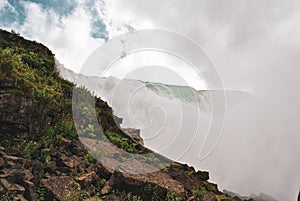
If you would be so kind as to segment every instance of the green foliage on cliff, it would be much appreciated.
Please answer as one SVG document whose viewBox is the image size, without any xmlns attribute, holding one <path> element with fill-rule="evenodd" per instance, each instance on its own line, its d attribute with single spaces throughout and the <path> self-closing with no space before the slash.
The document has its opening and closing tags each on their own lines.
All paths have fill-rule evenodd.
<svg viewBox="0 0 300 201">
<path fill-rule="evenodd" d="M 0 80 L 11 83 L 11 88 L 6 90 L 32 99 L 36 104 L 43 105 L 44 110 L 43 113 L 48 117 L 47 124 L 37 136 L 31 139 L 24 141 L 24 145 L 19 145 L 19 149 L 26 149 L 26 158 L 42 158 L 41 151 L 43 149 L 59 147 L 64 138 L 74 140 L 79 137 L 73 121 L 72 106 L 72 95 L 75 85 L 61 78 L 55 68 L 55 59 L 54 55 L 48 48 L 41 44 L 36 42 L 27 40 L 13 32 L 11 33 L 6 31 L 0 30 Z M 82 118 L 82 125 L 78 126 L 83 130 L 78 130 L 81 137 L 100 138 L 99 134 L 94 127 L 94 125 L 100 124 L 103 129 L 106 136 L 112 143 L 125 150 L 131 153 L 136 153 L 140 152 L 142 147 L 119 129 L 115 124 L 111 108 L 104 102 L 97 98 L 95 102 L 95 108 L 90 108 L 90 103 L 87 103 L 85 99 L 77 101 L 81 104 L 75 106 L 79 116 L 74 118 Z M 80 96 L 95 99 L 90 92 L 83 88 L 78 88 Z M 93 122 L 91 115 L 97 115 L 97 122 Z"/>
</svg>

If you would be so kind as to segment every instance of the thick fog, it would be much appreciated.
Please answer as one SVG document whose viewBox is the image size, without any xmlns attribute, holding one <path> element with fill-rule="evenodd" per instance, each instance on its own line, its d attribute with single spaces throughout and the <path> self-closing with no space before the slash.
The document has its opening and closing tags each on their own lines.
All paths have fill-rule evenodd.
<svg viewBox="0 0 300 201">
<path fill-rule="evenodd" d="M 160 125 L 174 125 L 158 135 L 157 140 L 144 133 L 146 145 L 176 159 L 181 149 L 173 149 L 160 150 L 165 143 L 164 138 L 174 137 L 179 118 L 184 117 L 181 129 L 187 136 L 179 138 L 175 148 L 186 147 L 186 141 L 193 139 L 192 145 L 179 160 L 194 166 L 198 169 L 209 171 L 211 180 L 219 184 L 219 187 L 246 195 L 263 192 L 276 198 L 280 201 L 296 200 L 300 184 L 299 168 L 300 164 L 300 123 L 300 82 L 300 4 L 299 0 L 264 0 L 192 0 L 188 1 L 174 0 L 170 1 L 150 0 L 94 1 L 89 8 L 82 0 L 75 0 L 74 9 L 60 16 L 54 8 L 45 8 L 39 3 L 31 1 L 20 1 L 21 11 L 15 5 L 18 1 L 0 1 L 0 15 L 9 11 L 18 19 L 24 17 L 19 23 L 13 18 L 3 18 L 5 29 L 14 29 L 24 35 L 45 44 L 53 50 L 57 57 L 66 67 L 78 72 L 89 54 L 106 39 L 111 39 L 130 30 L 152 29 L 165 29 L 180 33 L 192 39 L 209 55 L 219 73 L 226 90 L 247 92 L 247 97 L 231 96 L 227 97 L 228 104 L 223 132 L 215 149 L 203 160 L 199 160 L 199 152 L 203 142 L 203 136 L 199 135 L 194 140 L 195 119 L 202 120 L 202 133 L 209 127 L 210 110 L 202 111 L 199 117 L 196 106 L 189 102 L 180 100 L 178 95 L 172 96 L 159 93 L 143 86 L 132 103 L 133 114 L 139 115 L 139 109 L 151 107 L 150 113 L 136 119 L 137 123 L 149 125 L 148 118 L 164 121 Z M 199 90 L 206 80 L 199 80 L 190 73 L 186 73 L 183 78 L 191 78 L 185 83 Z M 96 19 L 104 24 L 98 32 L 104 31 L 105 38 L 93 38 L 91 32 L 95 32 L 93 25 Z M 147 80 L 150 76 L 131 75 L 126 78 Z M 121 115 L 123 107 L 117 108 L 119 101 L 111 104 L 115 106 L 115 113 Z M 162 78 L 164 84 L 178 84 L 178 80 L 172 83 L 176 79 L 171 80 Z M 128 123 L 125 115 L 124 126 L 135 126 Z M 158 106 L 152 106 L 156 102 L 160 102 L 165 108 Z M 194 53 L 192 49 L 186 48 L 182 51 Z M 165 111 L 170 111 L 169 115 L 164 119 Z M 176 40 L 172 44 L 175 48 L 178 44 Z M 159 56 L 155 59 L 150 57 L 149 60 L 160 60 Z M 151 81 L 159 82 L 154 76 Z M 122 100 L 123 96 L 113 100 Z M 120 95 L 126 95 L 123 91 Z"/>
<path fill-rule="evenodd" d="M 300 93 L 299 72 L 300 58 L 300 14 L 299 1 L 282 1 L 278 0 L 264 1 L 243 1 L 229 0 L 227 1 L 194 1 L 190 3 L 183 1 L 170 2 L 147 1 L 125 1 L 114 7 L 114 11 L 123 9 L 122 13 L 116 14 L 116 18 L 125 14 L 130 15 L 130 11 L 134 11 L 134 15 L 140 17 L 145 20 L 150 18 L 150 24 L 145 23 L 149 27 L 158 27 L 174 30 L 185 34 L 198 42 L 209 54 L 215 62 L 227 89 L 234 89 L 248 91 L 252 95 L 236 107 L 231 108 L 227 113 L 226 121 L 222 137 L 214 152 L 204 161 L 197 160 L 199 150 L 197 144 L 180 160 L 200 168 L 211 171 L 211 180 L 216 182 L 223 188 L 245 194 L 264 192 L 282 201 L 295 200 L 299 191 L 300 179 L 299 169 L 300 165 L 300 137 L 299 133 L 300 127 Z M 141 19 L 136 21 L 142 23 Z M 150 7 L 158 9 L 148 9 Z"/>
</svg>

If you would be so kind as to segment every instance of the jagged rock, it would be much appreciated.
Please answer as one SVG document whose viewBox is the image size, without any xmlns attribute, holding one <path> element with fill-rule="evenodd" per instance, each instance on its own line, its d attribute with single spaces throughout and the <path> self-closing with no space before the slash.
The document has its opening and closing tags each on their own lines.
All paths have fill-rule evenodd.
<svg viewBox="0 0 300 201">
<path fill-rule="evenodd" d="M 107 181 L 104 186 L 101 190 L 100 193 L 103 195 L 107 195 L 108 194 L 111 187 L 110 186 L 109 181 Z"/>
<path fill-rule="evenodd" d="M 76 140 L 76 141 L 72 143 L 74 154 L 80 157 L 83 157 L 86 153 L 86 151 L 84 146 L 80 140 Z"/>
<path fill-rule="evenodd" d="M 0 184 L 0 196 L 2 196 L 5 192 L 5 188 Z"/>
<path fill-rule="evenodd" d="M 45 172 L 50 172 L 48 173 L 54 174 L 56 170 L 57 166 L 56 167 L 56 162 L 54 161 L 50 161 L 44 168 Z"/>
<path fill-rule="evenodd" d="M 209 180 L 209 173 L 205 171 L 203 171 L 198 170 L 198 171 L 191 174 L 200 180 L 206 181 Z"/>
<path fill-rule="evenodd" d="M 1 173 L 0 178 L 4 178 L 12 182 L 13 183 L 22 184 L 24 179 L 25 179 L 26 173 L 25 174 L 24 170 L 20 169 L 5 169 L 1 171 L 5 173 L 3 174 L 2 175 Z"/>
<path fill-rule="evenodd" d="M 15 201 L 27 201 L 27 199 L 22 195 L 18 195 L 12 199 Z"/>
<path fill-rule="evenodd" d="M 125 133 L 137 142 L 143 145 L 144 143 L 142 137 L 140 135 L 140 131 L 139 129 L 129 128 L 122 128 L 122 131 Z"/>
<path fill-rule="evenodd" d="M 178 181 L 184 185 L 184 188 L 190 191 L 194 189 L 199 189 L 204 186 L 203 182 L 197 178 L 190 175 L 185 172 L 187 170 L 191 170 L 184 167 L 184 169 L 182 168 L 177 168 L 173 166 L 171 166 L 168 170 L 169 175 L 174 179 Z"/>
<path fill-rule="evenodd" d="M 90 197 L 92 198 L 85 199 L 82 201 L 102 201 L 97 197 Z"/>
<path fill-rule="evenodd" d="M 214 184 L 206 181 L 204 183 L 206 187 L 207 190 L 210 191 L 214 192 L 214 193 L 218 194 L 219 192 L 217 185 L 218 184 Z"/>
<path fill-rule="evenodd" d="M 98 172 L 98 176 L 99 175 L 104 178 L 107 179 L 109 179 L 114 172 L 116 167 L 117 167 L 119 163 L 118 161 L 111 158 L 101 158 L 97 164 L 99 168 Z"/>
<path fill-rule="evenodd" d="M 113 174 L 110 180 L 110 184 L 112 187 L 125 189 L 128 192 L 132 192 L 133 194 L 144 195 L 143 188 L 149 184 L 154 186 L 158 186 L 164 192 L 169 192 L 179 197 L 184 197 L 184 186 L 179 182 L 170 177 L 169 175 L 159 171 L 157 172 L 153 172 L 146 174 L 143 172 L 148 168 L 153 168 L 141 163 L 141 169 L 139 169 L 139 161 L 126 161 L 126 163 L 119 165 L 115 172 Z M 132 165 L 134 173 L 129 173 Z M 140 170 L 141 174 L 137 174 Z"/>
<path fill-rule="evenodd" d="M 25 178 L 23 179 L 30 181 L 34 178 L 34 177 L 32 173 L 30 170 L 24 170 L 25 176 Z"/>
<path fill-rule="evenodd" d="M 84 174 L 78 176 L 76 179 L 76 181 L 78 181 L 81 186 L 86 187 L 90 186 L 92 184 L 93 180 L 96 175 L 96 173 L 95 172 L 92 172 Z"/>
<path fill-rule="evenodd" d="M 3 157 L 0 157 L 0 168 L 4 168 L 5 166 L 5 161 Z"/>
<path fill-rule="evenodd" d="M 187 201 L 196 201 L 196 197 L 194 196 L 192 196 L 188 198 Z"/>
<path fill-rule="evenodd" d="M 31 180 L 37 185 L 39 184 L 39 182 L 43 176 L 44 174 L 44 165 L 40 162 L 37 160 L 35 160 L 31 162 L 32 171 L 32 175 L 35 177 Z"/>
<path fill-rule="evenodd" d="M 59 200 L 63 200 L 66 196 L 71 195 L 72 195 L 78 192 L 78 188 L 81 186 L 78 184 L 68 176 L 55 176 L 48 179 L 43 179 L 42 178 L 41 183 L 46 189 L 47 193 L 46 197 L 50 200 L 53 200 L 54 198 Z"/>
<path fill-rule="evenodd" d="M 24 195 L 28 200 L 35 201 L 36 199 L 36 186 L 32 182 L 25 180 L 24 183 L 25 191 Z"/>
<path fill-rule="evenodd" d="M 10 167 L 16 167 L 17 166 L 21 167 L 21 165 L 19 164 L 17 164 L 12 161 L 8 161 L 6 162 L 9 168 Z"/>
<path fill-rule="evenodd" d="M 102 198 L 103 201 L 124 201 L 125 199 L 125 197 L 123 196 L 117 196 L 112 194 L 106 197 Z"/>
<path fill-rule="evenodd" d="M 7 160 L 7 161 L 11 161 L 15 163 L 21 163 L 24 159 L 20 157 L 13 156 L 9 155 L 3 155 L 3 158 Z"/>
<path fill-rule="evenodd" d="M 81 162 L 81 160 L 78 156 L 74 155 L 70 156 L 72 157 L 68 157 L 64 154 L 59 154 L 58 158 L 59 160 L 57 162 L 58 166 L 66 166 L 70 168 L 75 168 L 73 167 L 78 166 Z"/>
<path fill-rule="evenodd" d="M 2 178 L 1 180 L 0 178 L 0 181 L 3 187 L 7 190 L 13 195 L 22 194 L 24 194 L 25 190 L 26 189 L 22 186 L 14 183 L 11 183 L 11 182 L 7 180 Z"/>
<path fill-rule="evenodd" d="M 207 192 L 205 193 L 204 193 L 203 197 L 203 201 L 218 201 L 214 193 L 212 192 Z"/>
<path fill-rule="evenodd" d="M 21 92 L 19 93 L 8 93 L 2 92 L 0 95 L 1 108 L 0 113 L 0 122 L 1 126 L 0 129 L 1 133 L 11 133 L 18 134 L 31 132 L 32 133 L 39 133 L 44 127 L 47 121 L 44 111 L 44 105 L 37 102 L 33 100 L 27 96 L 23 96 Z M 6 82 L 5 86 L 1 86 L 5 88 L 11 85 L 12 83 Z"/>
</svg>

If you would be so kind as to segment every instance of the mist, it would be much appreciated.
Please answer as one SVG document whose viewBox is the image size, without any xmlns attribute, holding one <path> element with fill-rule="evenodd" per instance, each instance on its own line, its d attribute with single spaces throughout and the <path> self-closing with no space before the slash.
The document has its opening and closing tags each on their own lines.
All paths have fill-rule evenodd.
<svg viewBox="0 0 300 201">
<path fill-rule="evenodd" d="M 224 127 L 220 140 L 211 154 L 204 160 L 199 160 L 199 152 L 203 136 L 199 135 L 190 148 L 182 157 L 170 151 L 164 153 L 175 159 L 189 164 L 199 169 L 209 171 L 211 180 L 219 184 L 219 187 L 246 195 L 263 192 L 272 196 L 281 201 L 296 200 L 300 185 L 300 147 L 299 122 L 300 93 L 299 72 L 300 56 L 300 13 L 299 0 L 284 1 L 280 0 L 263 1 L 259 0 L 226 0 L 221 2 L 216 0 L 175 1 L 143 0 L 124 0 L 120 1 L 100 1 L 94 5 L 98 16 L 106 26 L 109 39 L 124 33 L 128 31 L 127 27 L 137 30 L 148 28 L 171 30 L 187 36 L 193 40 L 206 51 L 215 64 L 226 90 L 233 90 L 244 91 L 252 95 L 241 101 L 233 99 L 227 101 L 235 103 L 227 108 Z M 42 6 L 33 2 L 22 1 L 25 6 L 25 23 L 10 22 L 2 28 L 14 29 L 23 35 L 43 43 L 50 47 L 57 56 L 68 68 L 78 72 L 88 55 L 100 44 L 104 44 L 104 39 L 95 39 L 90 34 L 92 30 L 91 21 L 96 17 L 89 14 L 82 1 L 74 10 L 62 17 L 56 13 L 54 9 L 43 10 Z M 202 118 L 203 124 L 203 132 L 207 131 L 208 119 L 212 113 L 205 111 L 198 116 L 188 115 L 195 110 L 195 105 L 160 96 L 152 91 L 144 89 L 139 96 L 143 101 L 149 101 L 140 105 L 136 99 L 135 108 L 144 110 L 151 106 L 156 101 L 161 103 L 170 112 L 168 116 L 169 125 L 175 124 L 176 129 L 180 111 L 174 110 L 172 106 L 179 104 L 185 112 L 185 120 L 193 123 L 195 118 Z M 161 150 L 163 140 L 160 134 L 160 141 L 155 141 L 145 134 L 146 145 L 153 149 Z M 164 110 L 159 107 L 154 107 L 151 118 L 159 116 L 158 120 L 165 121 Z M 196 128 L 187 125 L 182 127 L 186 129 L 186 133 L 193 133 Z M 4 5 L 8 5 L 10 1 L 1 1 L 0 9 L 7 9 Z M 124 126 L 134 126 L 124 116 Z M 116 114 L 122 115 L 122 110 L 117 108 L 118 104 L 114 107 Z M 139 124 L 148 123 L 149 118 L 139 118 L 135 120 L 144 120 Z M 152 129 L 157 129 L 154 123 Z M 133 114 L 140 114 L 137 110 Z"/>
<path fill-rule="evenodd" d="M 257 194 L 262 193 L 268 194 L 280 201 L 296 199 L 299 188 L 299 177 L 298 172 L 299 162 L 299 136 L 297 132 L 299 128 L 298 122 L 299 96 L 295 91 L 286 89 L 287 85 L 292 85 L 296 86 L 297 78 L 296 74 L 289 75 L 289 79 L 285 82 L 281 82 L 285 69 L 280 67 L 280 60 L 278 56 L 275 61 L 271 61 L 272 65 L 279 68 L 272 75 L 264 74 L 257 75 L 257 72 L 247 72 L 248 79 L 252 78 L 253 84 L 250 93 L 238 91 L 226 90 L 227 104 L 226 117 L 223 131 L 220 139 L 213 151 L 205 159 L 199 160 L 200 149 L 206 134 L 209 130 L 212 113 L 209 93 L 218 93 L 218 91 L 197 91 L 189 87 L 162 84 L 145 82 L 135 79 L 127 79 L 119 80 L 113 77 L 104 78 L 81 76 L 77 79 L 77 83 L 88 88 L 111 105 L 115 114 L 123 119 L 122 127 L 140 129 L 146 146 L 174 160 L 189 164 L 200 170 L 206 170 L 210 172 L 210 180 L 218 183 L 220 188 L 233 191 L 243 195 Z M 74 82 L 76 74 L 70 74 L 60 69 L 62 76 Z M 153 73 L 157 67 L 146 67 Z M 129 73 L 128 78 L 138 78 Z M 144 70 L 143 77 L 147 74 Z M 139 70 L 137 75 L 142 74 Z M 188 99 L 186 93 L 190 94 Z"/>
</svg>

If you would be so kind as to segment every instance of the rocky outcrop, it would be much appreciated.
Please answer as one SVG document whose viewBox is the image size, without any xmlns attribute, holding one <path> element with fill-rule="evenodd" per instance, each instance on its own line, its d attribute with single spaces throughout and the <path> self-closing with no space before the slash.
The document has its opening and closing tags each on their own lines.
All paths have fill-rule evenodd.
<svg viewBox="0 0 300 201">
<path fill-rule="evenodd" d="M 81 186 L 77 183 L 71 178 L 67 176 L 53 176 L 51 177 L 46 179 L 42 179 L 41 181 L 41 185 L 45 187 L 45 195 L 44 195 L 46 200 L 55 200 L 53 199 L 59 200 L 63 200 L 68 197 L 70 197 L 75 194 L 78 193 L 78 188 Z"/>
<path fill-rule="evenodd" d="M 47 118 L 45 117 L 44 106 L 36 102 L 29 97 L 25 95 L 23 95 L 21 91 L 17 90 L 13 91 L 7 90 L 3 91 L 6 88 L 1 88 L 2 92 L 0 92 L 0 123 L 1 125 L 0 129 L 0 133 L 5 133 L 22 134 L 31 132 L 32 134 L 41 132 L 40 131 L 44 128 L 47 123 Z M 11 85 L 8 82 L 4 84 L 7 86 L 3 86 L 3 82 L 1 87 L 6 87 Z"/>
<path fill-rule="evenodd" d="M 197 172 L 191 167 L 175 163 L 169 167 L 164 171 L 154 171 L 147 174 L 143 174 L 146 167 L 149 170 L 156 168 L 150 165 L 146 165 L 140 161 L 136 160 L 127 160 L 121 162 L 105 155 L 100 161 L 87 162 L 87 153 L 85 149 L 81 151 L 85 153 L 82 157 L 74 154 L 66 155 L 60 151 L 52 154 L 53 160 L 46 164 L 40 162 L 36 160 L 26 159 L 20 156 L 20 153 L 12 151 L 8 148 L 1 147 L 0 158 L 1 163 L 0 178 L 0 197 L 6 195 L 9 191 L 9 196 L 21 200 L 36 200 L 42 197 L 46 200 L 63 200 L 68 199 L 81 200 L 85 197 L 92 197 L 105 200 L 124 200 L 128 193 L 139 196 L 144 200 L 152 200 L 153 193 L 157 195 L 157 199 L 163 199 L 168 194 L 172 195 L 178 199 L 185 200 L 198 200 L 191 194 L 191 190 L 203 188 L 206 189 L 203 195 L 204 200 L 214 200 L 213 197 L 221 192 L 208 191 L 209 187 L 205 180 L 209 178 L 207 172 Z M 61 145 L 63 150 L 67 147 L 72 147 L 70 152 L 78 148 L 79 141 L 77 140 L 70 144 L 67 142 Z M 118 150 L 106 143 L 107 151 L 113 154 Z M 125 192 L 120 194 L 115 194 L 115 192 Z M 137 174 L 138 170 L 142 174 Z M 199 179 L 201 176 L 204 180 Z M 101 145 L 105 145 L 103 141 Z"/>
</svg>

